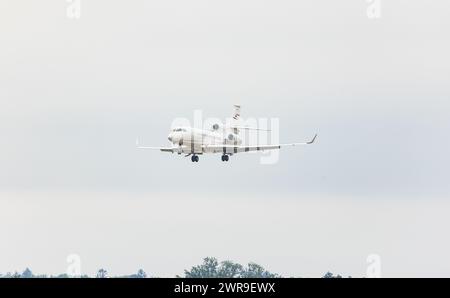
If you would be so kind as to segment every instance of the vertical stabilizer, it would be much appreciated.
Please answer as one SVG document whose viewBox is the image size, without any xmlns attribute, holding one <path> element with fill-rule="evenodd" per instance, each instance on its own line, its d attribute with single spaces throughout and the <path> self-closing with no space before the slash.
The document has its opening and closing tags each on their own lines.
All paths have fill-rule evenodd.
<svg viewBox="0 0 450 298">
<path fill-rule="evenodd" d="M 234 105 L 234 108 L 233 121 L 232 121 L 234 126 L 237 126 L 239 119 L 240 121 L 241 106 L 239 105 Z M 234 127 L 233 130 L 234 134 L 239 134 L 239 129 L 236 127 Z"/>
<path fill-rule="evenodd" d="M 239 105 L 234 105 L 234 110 L 233 119 L 237 121 L 238 120 L 240 119 L 240 112 L 241 106 Z"/>
</svg>

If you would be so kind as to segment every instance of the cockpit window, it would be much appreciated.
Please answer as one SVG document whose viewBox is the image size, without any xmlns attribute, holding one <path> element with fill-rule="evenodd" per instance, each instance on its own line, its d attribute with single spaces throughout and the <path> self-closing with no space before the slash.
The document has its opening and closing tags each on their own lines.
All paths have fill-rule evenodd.
<svg viewBox="0 0 450 298">
<path fill-rule="evenodd" d="M 176 128 L 172 130 L 175 132 L 186 132 L 186 130 L 182 128 Z"/>
</svg>

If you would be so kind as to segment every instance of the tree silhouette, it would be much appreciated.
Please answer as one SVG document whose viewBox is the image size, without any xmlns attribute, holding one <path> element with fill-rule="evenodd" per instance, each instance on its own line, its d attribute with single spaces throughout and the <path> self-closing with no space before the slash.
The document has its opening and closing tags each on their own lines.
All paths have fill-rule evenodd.
<svg viewBox="0 0 450 298">
<path fill-rule="evenodd" d="M 196 266 L 192 267 L 191 270 L 185 270 L 185 278 L 236 278 L 240 277 L 245 278 L 271 278 L 280 277 L 279 275 L 271 273 L 266 270 L 261 266 L 257 264 L 253 263 L 249 263 L 246 268 L 239 264 L 231 261 L 224 261 L 219 264 L 216 258 L 208 257 L 203 260 L 203 264 Z"/>
<path fill-rule="evenodd" d="M 189 270 L 184 270 L 184 277 L 187 278 L 281 278 L 281 275 L 270 272 L 260 265 L 252 262 L 246 266 L 227 260 L 220 262 L 215 257 L 205 257 L 201 265 L 194 266 Z M 45 278 L 49 277 L 54 278 L 68 278 L 72 277 L 65 273 L 54 276 L 48 276 L 44 274 L 40 275 L 36 275 L 27 267 L 22 273 L 16 272 L 12 273 L 8 272 L 4 275 L 0 274 L 0 278 Z M 118 276 L 124 278 L 146 278 L 147 274 L 143 269 L 139 269 L 136 273 L 129 275 Z M 108 278 L 108 272 L 101 267 L 96 274 L 95 278 Z M 342 275 L 335 275 L 328 271 L 322 278 L 342 278 Z M 82 275 L 81 278 L 89 278 L 89 275 Z M 177 275 L 176 275 L 176 277 L 182 277 Z"/>
<path fill-rule="evenodd" d="M 231 261 L 223 261 L 220 266 L 217 273 L 218 277 L 229 278 L 233 278 L 238 277 L 240 276 L 243 269 L 243 266 L 237 263 L 235 263 Z"/>
<path fill-rule="evenodd" d="M 107 278 L 107 272 L 106 270 L 102 268 L 103 269 L 99 269 L 97 273 L 96 278 Z"/>
<path fill-rule="evenodd" d="M 342 278 L 342 276 L 340 275 L 334 276 L 333 273 L 329 272 L 328 272 L 322 277 L 325 278 Z"/>
<path fill-rule="evenodd" d="M 271 278 L 282 277 L 277 274 L 271 273 L 269 271 L 265 270 L 265 268 L 255 263 L 249 263 L 247 268 L 242 271 L 241 277 L 246 278 Z"/>
<path fill-rule="evenodd" d="M 28 268 L 26 268 L 21 275 L 22 278 L 32 278 L 33 276 L 33 275 L 32 271 Z"/>
<path fill-rule="evenodd" d="M 217 272 L 218 262 L 216 258 L 211 257 L 207 257 L 203 260 L 203 264 L 196 266 L 192 267 L 190 271 L 185 270 L 185 277 L 190 278 L 212 278 L 217 277 Z"/>
<path fill-rule="evenodd" d="M 139 269 L 136 275 L 137 278 L 146 278 L 147 276 L 146 272 L 142 269 Z"/>
</svg>

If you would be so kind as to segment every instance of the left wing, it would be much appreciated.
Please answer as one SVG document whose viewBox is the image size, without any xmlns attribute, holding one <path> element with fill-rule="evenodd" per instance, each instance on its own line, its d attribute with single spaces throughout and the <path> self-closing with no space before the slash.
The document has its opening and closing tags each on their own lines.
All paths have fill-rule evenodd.
<svg viewBox="0 0 450 298">
<path fill-rule="evenodd" d="M 305 145 L 309 145 L 314 143 L 317 137 L 317 133 L 312 140 L 308 142 L 298 143 L 279 144 L 269 145 L 250 146 L 234 145 L 207 145 L 203 146 L 206 148 L 213 149 L 221 149 L 226 153 L 239 153 L 244 152 L 259 151 L 272 150 L 281 149 L 282 147 L 295 146 Z"/>
<path fill-rule="evenodd" d="M 139 145 L 139 141 L 137 138 L 136 143 L 136 147 L 139 149 L 146 149 L 155 150 L 159 150 L 163 152 L 167 152 L 172 153 L 179 151 L 180 148 L 178 147 L 155 147 L 141 146 Z"/>
<path fill-rule="evenodd" d="M 163 152 L 166 152 L 173 153 L 178 151 L 178 147 L 168 148 L 170 147 L 144 147 L 140 146 L 142 147 L 136 147 L 139 149 L 146 149 L 159 150 Z"/>
</svg>

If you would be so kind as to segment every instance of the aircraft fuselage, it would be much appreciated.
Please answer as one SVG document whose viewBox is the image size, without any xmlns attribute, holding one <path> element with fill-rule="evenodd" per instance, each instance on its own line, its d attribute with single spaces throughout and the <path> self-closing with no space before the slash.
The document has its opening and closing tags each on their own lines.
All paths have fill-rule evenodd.
<svg viewBox="0 0 450 298">
<path fill-rule="evenodd" d="M 219 131 L 212 131 L 188 127 L 177 127 L 170 132 L 167 139 L 175 146 L 179 147 L 178 154 L 194 154 L 213 153 L 222 152 L 222 150 L 218 148 L 208 148 L 204 145 L 238 145 L 242 144 L 241 138 L 231 130 Z"/>
</svg>

